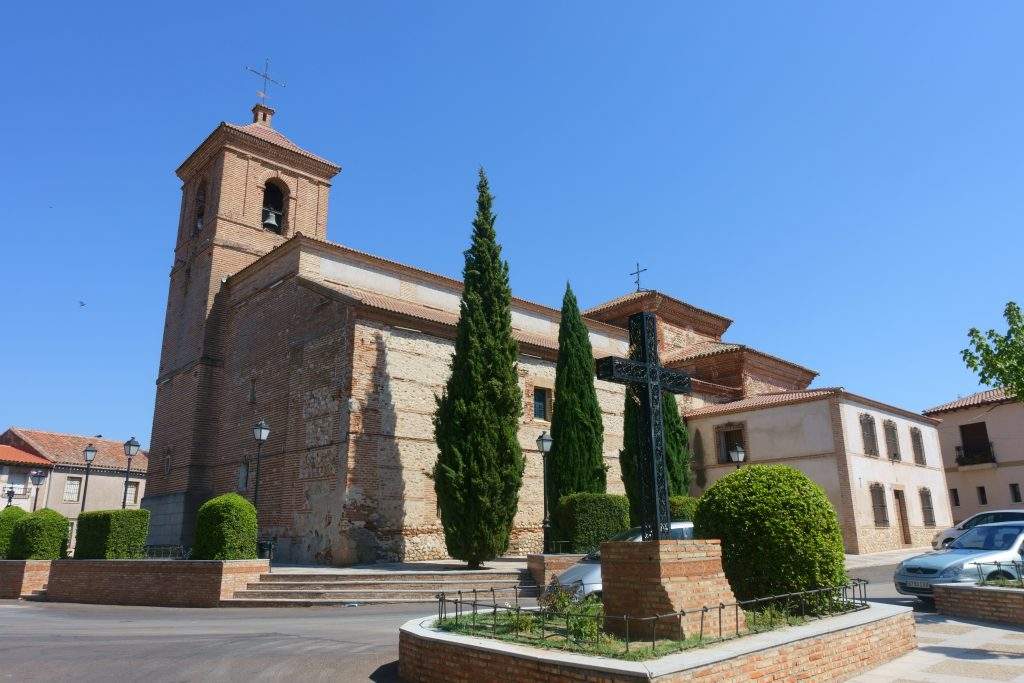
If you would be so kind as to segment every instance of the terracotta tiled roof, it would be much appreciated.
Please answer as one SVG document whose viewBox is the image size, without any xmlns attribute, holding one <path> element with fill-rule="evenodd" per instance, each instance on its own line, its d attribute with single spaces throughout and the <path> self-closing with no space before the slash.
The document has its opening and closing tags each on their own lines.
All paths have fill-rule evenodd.
<svg viewBox="0 0 1024 683">
<path fill-rule="evenodd" d="M 660 313 L 668 318 L 673 314 L 680 319 L 702 329 L 706 333 L 720 337 L 732 323 L 731 319 L 703 309 L 656 290 L 645 290 L 638 292 L 633 292 L 616 298 L 583 311 L 583 316 L 609 322 L 616 320 L 637 310 L 649 310 Z"/>
<path fill-rule="evenodd" d="M 35 465 L 50 467 L 51 465 L 50 461 L 38 455 L 33 454 L 8 445 L 0 444 L 0 463 L 10 464 Z"/>
<path fill-rule="evenodd" d="M 666 363 L 694 360 L 744 348 L 742 345 L 729 343 L 710 341 L 706 341 L 681 349 L 666 354 L 662 360 Z"/>
<path fill-rule="evenodd" d="M 330 166 L 337 167 L 335 163 L 312 153 L 300 147 L 276 130 L 264 124 L 258 123 L 252 123 L 244 125 L 225 123 L 226 127 L 233 129 L 284 148 Z"/>
<path fill-rule="evenodd" d="M 90 443 L 98 450 L 93 464 L 94 468 L 118 470 L 124 471 L 127 463 L 123 448 L 123 442 L 103 438 L 63 434 L 46 431 L 12 427 L 10 431 L 20 438 L 51 463 L 84 466 L 83 450 Z M 132 459 L 132 471 L 144 473 L 148 470 L 148 457 L 146 451 L 141 451 Z"/>
<path fill-rule="evenodd" d="M 1009 396 L 1004 388 L 996 388 L 975 393 L 941 405 L 923 411 L 926 415 L 996 403 L 1009 402 L 1015 400 Z"/>
<path fill-rule="evenodd" d="M 798 391 L 774 392 L 757 395 L 731 402 L 707 406 L 690 411 L 685 414 L 687 419 L 764 408 L 811 401 L 829 397 L 843 390 L 839 388 L 821 388 Z"/>
</svg>

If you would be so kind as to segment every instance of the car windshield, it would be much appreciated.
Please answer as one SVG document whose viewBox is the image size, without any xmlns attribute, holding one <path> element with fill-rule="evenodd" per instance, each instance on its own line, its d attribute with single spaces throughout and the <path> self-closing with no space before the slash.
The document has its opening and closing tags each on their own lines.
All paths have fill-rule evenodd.
<svg viewBox="0 0 1024 683">
<path fill-rule="evenodd" d="M 1006 526 L 982 526 L 976 527 L 965 533 L 949 546 L 954 549 L 981 550 L 988 551 L 1007 550 L 1011 548 L 1019 537 L 1024 531 L 1024 525 L 1008 525 Z"/>
</svg>

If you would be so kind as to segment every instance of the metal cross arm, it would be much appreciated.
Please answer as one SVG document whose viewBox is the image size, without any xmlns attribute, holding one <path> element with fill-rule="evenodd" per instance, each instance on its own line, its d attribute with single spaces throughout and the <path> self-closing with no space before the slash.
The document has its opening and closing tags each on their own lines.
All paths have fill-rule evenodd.
<svg viewBox="0 0 1024 683">
<path fill-rule="evenodd" d="M 692 390 L 692 384 L 691 377 L 684 372 L 673 370 L 658 366 L 654 366 L 641 362 L 619 357 L 605 357 L 596 361 L 596 374 L 599 379 L 620 383 L 646 383 L 649 371 L 655 374 L 654 381 L 664 391 L 675 394 L 689 394 Z"/>
</svg>

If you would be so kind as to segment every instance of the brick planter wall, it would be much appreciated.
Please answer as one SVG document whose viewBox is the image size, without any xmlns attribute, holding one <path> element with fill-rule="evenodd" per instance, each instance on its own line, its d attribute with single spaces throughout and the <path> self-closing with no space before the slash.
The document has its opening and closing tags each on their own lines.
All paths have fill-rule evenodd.
<svg viewBox="0 0 1024 683">
<path fill-rule="evenodd" d="M 47 601 L 101 604 L 200 607 L 216 607 L 222 599 L 233 597 L 235 591 L 244 589 L 247 583 L 256 582 L 261 574 L 269 571 L 269 562 L 264 560 L 199 561 L 163 560 L 60 560 L 52 562 L 47 592 Z"/>
<path fill-rule="evenodd" d="M 969 584 L 939 584 L 934 586 L 934 597 L 937 610 L 945 615 L 993 621 L 1024 626 L 1024 590 L 1019 589 L 983 586 L 977 586 Z"/>
<path fill-rule="evenodd" d="M 538 586 L 545 587 L 551 579 L 575 564 L 586 555 L 583 554 L 528 554 L 527 559 L 527 569 Z"/>
<path fill-rule="evenodd" d="M 776 631 L 748 636 L 692 651 L 641 662 L 632 662 L 532 648 L 486 639 L 455 635 L 429 629 L 435 617 L 412 620 L 401 627 L 399 647 L 399 674 L 406 683 L 471 683 L 500 680 L 622 683 L 704 681 L 786 680 L 791 681 L 838 681 L 879 666 L 916 648 L 915 625 L 910 608 L 877 604 L 866 610 Z"/>
<path fill-rule="evenodd" d="M 51 562 L 47 560 L 0 560 L 0 598 L 17 598 L 30 595 L 35 591 L 40 591 L 47 586 Z"/>
</svg>

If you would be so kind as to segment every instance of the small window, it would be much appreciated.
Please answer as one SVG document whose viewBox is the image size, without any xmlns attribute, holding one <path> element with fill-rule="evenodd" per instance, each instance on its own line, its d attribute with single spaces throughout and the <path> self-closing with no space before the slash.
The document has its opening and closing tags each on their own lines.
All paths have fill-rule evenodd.
<svg viewBox="0 0 1024 683">
<path fill-rule="evenodd" d="M 924 450 L 922 433 L 919 427 L 913 426 L 910 431 L 915 464 L 922 465 L 927 465 Z"/>
<path fill-rule="evenodd" d="M 138 482 L 132 481 L 127 482 L 127 504 L 132 505 L 138 503 L 138 490 L 139 486 Z"/>
<path fill-rule="evenodd" d="M 546 420 L 550 420 L 551 389 L 540 387 L 534 387 L 533 394 L 533 415 L 535 419 Z"/>
<path fill-rule="evenodd" d="M 205 223 L 206 199 L 206 195 L 205 188 L 206 180 L 203 178 L 197 191 L 195 200 L 194 223 L 194 229 L 193 234 L 197 234 L 202 231 Z"/>
<path fill-rule="evenodd" d="M 978 501 L 979 505 L 988 505 L 987 493 L 984 486 L 979 486 L 976 488 Z"/>
<path fill-rule="evenodd" d="M 82 479 L 79 477 L 68 477 L 65 482 L 65 487 L 63 495 L 63 502 L 79 502 L 80 498 Z"/>
<path fill-rule="evenodd" d="M 885 420 L 883 424 L 888 458 L 893 461 L 900 461 L 901 457 L 899 450 L 897 426 L 894 420 Z"/>
<path fill-rule="evenodd" d="M 728 453 L 735 451 L 736 447 L 740 447 L 747 452 L 747 446 L 745 440 L 744 426 L 741 424 L 728 424 L 717 428 L 718 463 L 729 464 L 733 462 Z M 749 457 L 748 452 L 744 457 Z"/>
<path fill-rule="evenodd" d="M 264 190 L 261 221 L 263 229 L 280 234 L 284 234 L 285 212 L 285 197 L 281 187 L 275 182 L 271 181 L 266 183 Z"/>
<path fill-rule="evenodd" d="M 250 380 L 249 395 L 249 404 L 256 404 L 256 379 L 254 378 Z"/>
<path fill-rule="evenodd" d="M 7 481 L 7 486 L 13 489 L 14 495 L 19 496 L 23 496 L 26 494 L 27 482 L 27 473 L 23 472 L 12 472 L 8 474 Z"/>
<path fill-rule="evenodd" d="M 950 488 L 949 492 L 951 504 L 954 507 L 960 507 L 960 501 L 959 494 L 957 488 Z"/>
<path fill-rule="evenodd" d="M 170 473 L 172 464 L 172 453 L 170 448 L 166 448 L 164 452 L 163 466 L 164 474 L 167 475 Z"/>
<path fill-rule="evenodd" d="M 921 503 L 924 526 L 929 527 L 934 527 L 936 523 L 935 518 L 934 511 L 930 489 L 926 488 L 921 488 L 919 492 Z"/>
<path fill-rule="evenodd" d="M 1009 486 L 1010 490 L 1011 502 L 1016 503 L 1021 503 L 1022 499 L 1020 485 L 1017 483 L 1010 483 Z"/>
<path fill-rule="evenodd" d="M 249 471 L 249 466 L 247 461 L 242 461 L 239 466 L 237 484 L 237 491 L 248 491 Z"/>
<path fill-rule="evenodd" d="M 878 482 L 870 485 L 870 489 L 875 527 L 889 527 L 889 522 L 886 503 L 884 486 Z"/>
<path fill-rule="evenodd" d="M 874 417 L 870 414 L 864 413 L 860 417 L 862 431 L 863 445 L 863 452 L 869 456 L 878 457 L 879 453 L 876 430 L 875 421 Z"/>
</svg>

